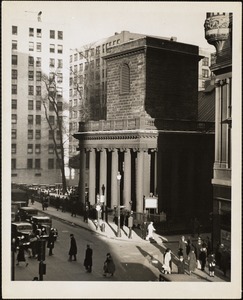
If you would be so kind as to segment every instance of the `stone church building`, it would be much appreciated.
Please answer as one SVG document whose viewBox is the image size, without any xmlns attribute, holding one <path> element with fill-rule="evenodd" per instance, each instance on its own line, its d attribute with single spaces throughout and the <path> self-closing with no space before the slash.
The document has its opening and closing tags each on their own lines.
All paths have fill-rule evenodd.
<svg viewBox="0 0 243 300">
<path fill-rule="evenodd" d="M 211 181 L 213 169 L 214 153 L 214 123 L 209 120 L 198 120 L 198 63 L 201 58 L 198 47 L 156 37 L 146 36 L 111 48 L 105 57 L 107 69 L 107 85 L 106 116 L 104 120 L 80 123 L 78 132 L 73 135 L 79 140 L 80 162 L 80 200 L 85 203 L 85 187 L 88 186 L 88 199 L 91 205 L 98 202 L 97 194 L 104 195 L 106 207 L 113 208 L 118 205 L 118 201 L 127 208 L 142 214 L 145 208 L 144 198 L 153 193 L 158 199 L 157 213 L 165 212 L 169 221 L 174 222 L 184 221 L 186 227 L 189 223 L 189 220 L 196 216 L 206 223 L 212 210 L 212 188 Z M 121 177 L 119 188 L 117 177 L 119 171 Z M 88 168 L 88 176 L 85 175 Z"/>
</svg>

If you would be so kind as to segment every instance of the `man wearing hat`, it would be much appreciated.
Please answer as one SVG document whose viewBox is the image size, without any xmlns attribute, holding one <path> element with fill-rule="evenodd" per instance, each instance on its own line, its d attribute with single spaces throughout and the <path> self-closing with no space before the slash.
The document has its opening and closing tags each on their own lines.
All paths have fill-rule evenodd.
<svg viewBox="0 0 243 300">
<path fill-rule="evenodd" d="M 76 241 L 73 234 L 70 234 L 70 240 L 71 238 L 70 243 L 69 257 L 69 261 L 72 261 L 72 257 L 74 257 L 74 261 L 78 260 L 76 259 L 77 251 L 77 246 Z"/>
</svg>

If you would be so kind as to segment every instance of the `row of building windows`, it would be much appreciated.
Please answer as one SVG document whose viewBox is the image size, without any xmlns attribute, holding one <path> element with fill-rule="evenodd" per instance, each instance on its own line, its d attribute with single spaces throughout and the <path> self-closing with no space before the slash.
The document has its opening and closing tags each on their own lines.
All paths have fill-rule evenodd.
<svg viewBox="0 0 243 300">
<path fill-rule="evenodd" d="M 41 152 L 41 144 L 27 144 L 27 154 L 33 154 L 34 152 L 34 146 L 35 148 L 35 154 L 40 154 Z M 54 144 L 49 144 L 48 147 L 48 153 L 50 154 L 54 154 L 54 150 L 55 148 Z M 11 146 L 11 150 L 12 154 L 17 154 L 17 144 L 13 143 Z M 60 151 L 60 147 L 57 146 L 57 150 Z"/>
<path fill-rule="evenodd" d="M 55 67 L 55 61 L 56 63 L 57 61 L 57 68 L 61 69 L 62 67 L 63 69 L 63 60 L 61 59 L 57 59 L 57 60 L 56 62 L 55 59 L 54 58 L 50 58 L 49 62 L 49 66 L 51 67 Z M 33 56 L 29 56 L 28 61 L 28 63 L 29 67 L 33 67 L 34 65 L 34 58 Z M 36 57 L 36 67 L 41 67 L 41 57 Z M 13 64 L 13 58 L 12 60 L 12 64 Z M 16 57 L 15 59 L 14 61 L 16 61 Z"/>
<path fill-rule="evenodd" d="M 41 169 L 41 159 L 27 159 L 27 169 Z M 48 169 L 59 169 L 59 165 L 58 160 L 52 159 L 54 158 L 49 158 L 48 161 Z M 11 160 L 11 169 L 17 169 L 17 159 L 13 158 Z M 55 163 L 56 161 L 56 165 L 55 167 Z"/>
<path fill-rule="evenodd" d="M 63 40 L 63 31 L 58 31 L 56 32 L 55 30 L 51 30 L 50 29 L 49 34 L 50 39 L 55 39 L 57 36 L 57 39 L 62 40 Z M 42 36 L 42 29 L 38 28 L 36 28 L 36 36 L 37 38 L 41 38 Z M 12 26 L 12 35 L 18 35 L 18 27 L 16 26 Z M 29 37 L 34 37 L 35 35 L 35 29 L 31 27 L 30 29 L 29 27 Z"/>
<path fill-rule="evenodd" d="M 33 67 L 34 65 L 34 58 L 33 56 L 29 56 L 28 59 L 28 65 L 29 67 Z M 18 56 L 16 55 L 12 55 L 12 62 L 11 60 L 12 65 L 18 65 Z M 58 59 L 57 62 L 57 68 L 61 69 L 62 67 L 63 69 L 63 61 L 62 59 Z M 36 67 L 41 67 L 41 57 L 37 57 L 36 60 Z M 55 67 L 55 60 L 54 58 L 50 58 L 49 65 L 51 67 Z"/>
<path fill-rule="evenodd" d="M 34 138 L 34 130 L 28 130 L 27 134 L 28 140 L 33 140 Z M 35 132 L 35 140 L 37 140 L 41 139 L 41 131 L 40 129 L 36 129 Z M 12 129 L 11 134 L 11 138 L 14 139 L 12 140 L 17 139 L 17 129 Z M 54 132 L 53 130 L 49 130 L 48 135 L 49 133 L 49 140 L 52 140 L 54 136 Z M 56 139 L 59 140 L 60 140 L 60 131 L 57 130 L 56 133 Z M 52 151 L 51 153 L 53 153 Z"/>
<path fill-rule="evenodd" d="M 56 49 L 55 49 L 57 45 L 57 52 L 58 54 L 62 54 L 63 52 L 63 45 L 59 45 L 51 44 L 49 46 L 49 52 L 51 53 L 55 53 Z M 36 45 L 36 50 L 37 52 L 41 52 L 42 50 L 42 44 L 39 42 L 37 42 Z M 34 42 L 31 42 L 30 40 L 29 45 L 29 51 L 34 51 Z"/>
<path fill-rule="evenodd" d="M 70 55 L 70 63 L 72 63 L 74 61 L 82 60 L 83 58 L 87 59 L 90 55 L 92 57 L 96 55 L 100 55 L 101 51 L 101 46 L 97 46 L 94 50 L 94 48 L 88 49 L 83 52 L 81 51 L 72 55 Z M 102 44 L 102 53 L 105 53 L 107 49 L 108 48 L 112 46 L 120 44 L 120 39 L 119 39 L 108 42 L 107 44 Z"/>
<path fill-rule="evenodd" d="M 35 108 L 35 110 L 41 110 L 41 102 L 40 100 L 36 100 L 35 102 L 33 100 L 28 100 L 28 110 L 33 110 Z M 17 99 L 12 99 L 12 109 L 17 109 Z M 35 107 L 34 104 L 34 102 L 35 103 Z"/>
<path fill-rule="evenodd" d="M 28 125 L 33 125 L 34 123 L 34 115 L 28 115 L 27 118 L 28 121 Z M 42 116 L 40 115 L 36 115 L 35 118 L 35 124 L 37 125 L 41 125 L 41 120 Z M 55 118 L 56 120 L 55 116 L 49 116 L 49 122 L 51 125 L 55 125 Z M 12 114 L 12 124 L 17 124 L 17 114 Z M 33 109 L 33 107 L 31 107 L 33 106 L 29 107 L 29 109 Z M 29 105 L 33 105 L 31 104 L 30 104 Z"/>
</svg>

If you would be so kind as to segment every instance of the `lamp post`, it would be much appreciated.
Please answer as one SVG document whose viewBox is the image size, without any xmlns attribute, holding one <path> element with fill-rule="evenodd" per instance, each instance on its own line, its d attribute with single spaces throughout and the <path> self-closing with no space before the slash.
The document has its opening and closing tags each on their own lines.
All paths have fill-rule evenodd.
<svg viewBox="0 0 243 300">
<path fill-rule="evenodd" d="M 11 276 L 11 280 L 14 281 L 15 279 L 15 260 L 16 244 L 16 239 L 14 238 L 13 237 L 11 243 L 12 257 L 12 261 Z"/>
<path fill-rule="evenodd" d="M 118 204 L 117 202 L 118 214 L 118 224 L 117 233 L 117 237 L 121 237 L 120 221 L 120 189 L 121 175 L 119 171 L 118 170 L 117 179 L 117 200 Z"/>
</svg>

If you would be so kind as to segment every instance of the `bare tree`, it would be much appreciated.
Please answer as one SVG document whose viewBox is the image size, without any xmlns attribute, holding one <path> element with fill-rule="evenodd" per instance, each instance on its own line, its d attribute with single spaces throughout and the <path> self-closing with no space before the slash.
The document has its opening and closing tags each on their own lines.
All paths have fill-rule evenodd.
<svg viewBox="0 0 243 300">
<path fill-rule="evenodd" d="M 63 120 L 63 110 L 68 108 L 63 102 L 58 99 L 61 95 L 58 89 L 56 81 L 57 75 L 53 72 L 49 77 L 42 73 L 42 80 L 45 86 L 47 92 L 44 98 L 42 98 L 42 102 L 44 109 L 45 118 L 47 122 L 49 128 L 51 132 L 51 135 L 54 146 L 54 150 L 58 163 L 61 172 L 62 178 L 63 193 L 67 193 L 67 186 L 65 172 L 65 155 L 64 142 L 65 144 L 64 137 L 64 133 L 66 134 L 65 126 Z M 52 122 L 50 118 L 50 110 L 54 112 L 54 116 L 56 117 L 56 121 Z"/>
</svg>

